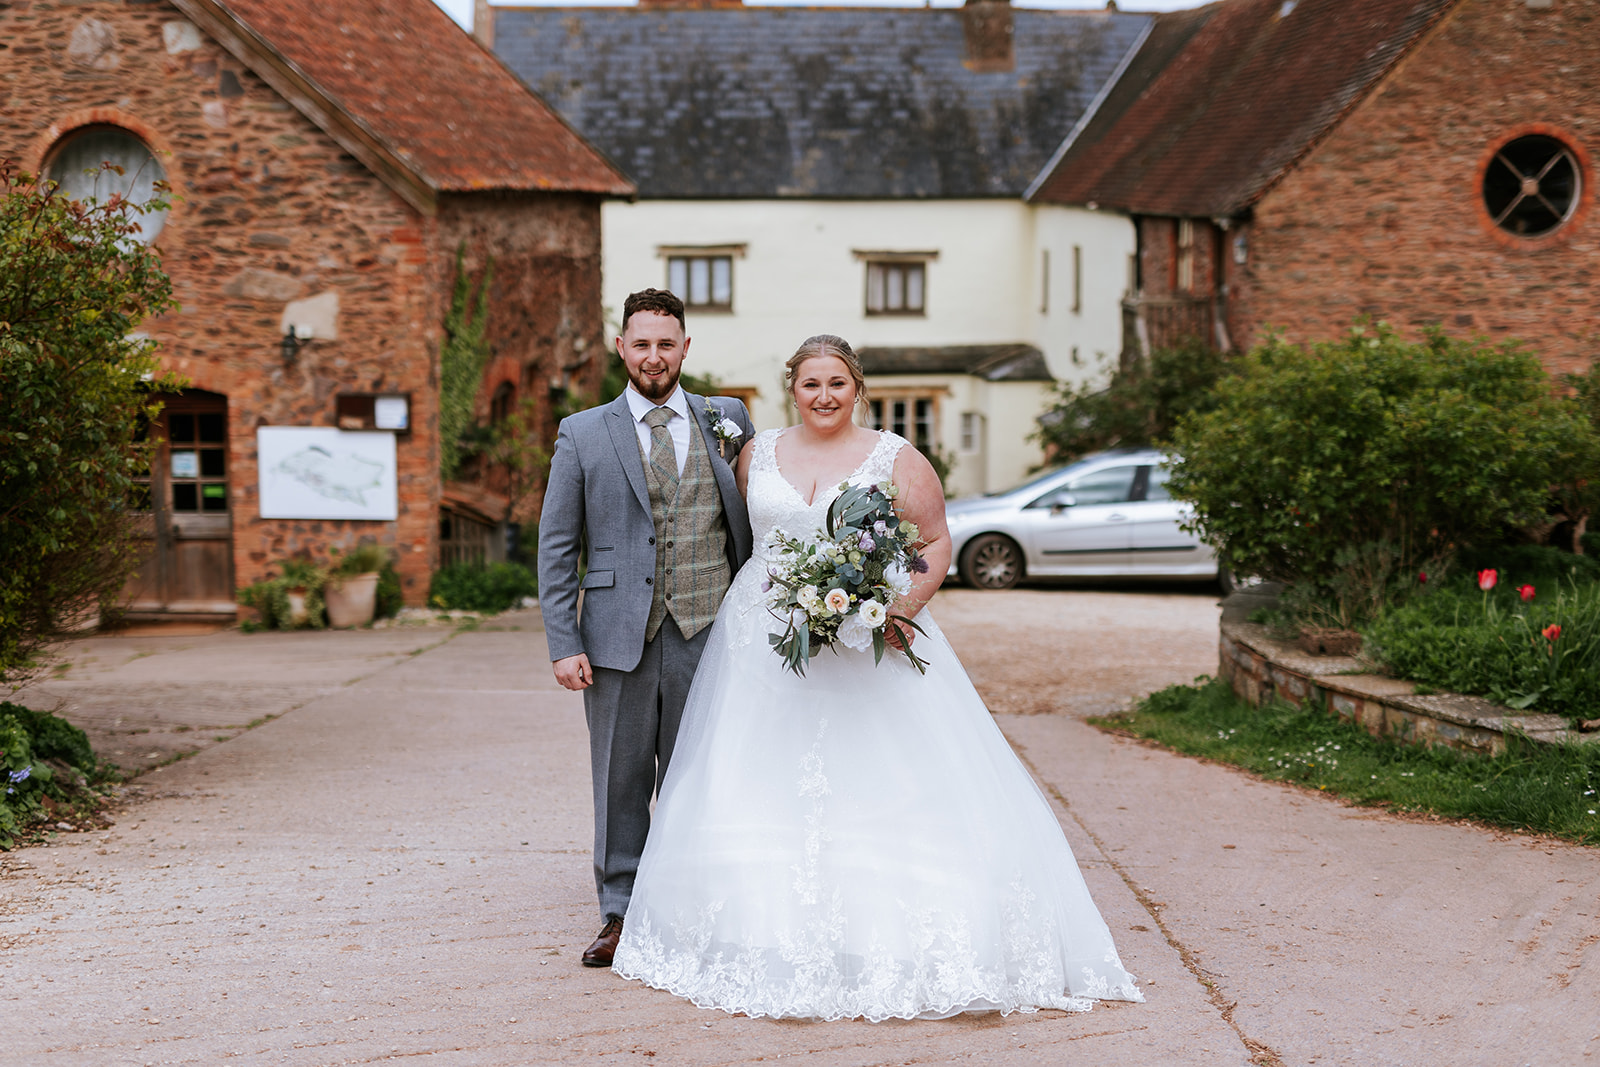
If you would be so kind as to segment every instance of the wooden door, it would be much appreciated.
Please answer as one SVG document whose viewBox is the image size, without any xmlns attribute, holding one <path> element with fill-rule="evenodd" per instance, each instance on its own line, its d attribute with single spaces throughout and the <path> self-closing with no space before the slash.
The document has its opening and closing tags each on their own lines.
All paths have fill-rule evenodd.
<svg viewBox="0 0 1600 1067">
<path fill-rule="evenodd" d="M 163 411 L 148 431 L 157 439 L 157 448 L 142 495 L 144 529 L 149 545 L 141 569 L 130 584 L 129 611 L 138 615 L 232 615 L 236 610 L 233 585 L 226 397 L 199 390 L 165 396 Z"/>
</svg>

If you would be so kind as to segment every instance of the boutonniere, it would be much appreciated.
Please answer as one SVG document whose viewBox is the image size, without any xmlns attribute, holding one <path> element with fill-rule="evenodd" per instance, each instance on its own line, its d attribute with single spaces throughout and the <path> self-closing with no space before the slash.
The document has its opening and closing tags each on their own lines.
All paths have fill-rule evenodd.
<svg viewBox="0 0 1600 1067">
<path fill-rule="evenodd" d="M 737 442 L 743 437 L 743 431 L 737 423 L 723 415 L 708 398 L 705 405 L 705 412 L 713 433 L 717 439 L 719 453 L 726 460 L 730 459 L 730 453 L 737 453 Z"/>
</svg>

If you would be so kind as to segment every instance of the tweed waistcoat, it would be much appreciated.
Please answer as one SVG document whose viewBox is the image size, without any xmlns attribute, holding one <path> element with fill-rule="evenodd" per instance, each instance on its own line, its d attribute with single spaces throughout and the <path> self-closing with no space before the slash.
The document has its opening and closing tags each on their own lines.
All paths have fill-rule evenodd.
<svg viewBox="0 0 1600 1067">
<path fill-rule="evenodd" d="M 688 453 L 672 499 L 666 499 L 673 486 L 664 486 L 646 455 L 645 470 L 656 537 L 656 565 L 651 606 L 646 629 L 646 640 L 653 640 L 666 617 L 671 615 L 686 640 L 712 622 L 732 579 L 727 554 L 727 529 L 721 498 L 701 431 L 691 418 Z"/>
</svg>

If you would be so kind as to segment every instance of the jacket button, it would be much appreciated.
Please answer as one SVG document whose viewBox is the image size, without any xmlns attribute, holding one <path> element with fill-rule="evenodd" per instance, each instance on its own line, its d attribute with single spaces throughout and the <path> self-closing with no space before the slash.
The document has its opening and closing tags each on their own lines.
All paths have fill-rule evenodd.
<svg viewBox="0 0 1600 1067">
<path fill-rule="evenodd" d="M 646 584 L 649 585 L 653 584 L 653 578 L 646 577 Z"/>
<path fill-rule="evenodd" d="M 656 538 L 652 536 L 649 539 L 649 544 L 653 545 L 656 544 Z"/>
</svg>

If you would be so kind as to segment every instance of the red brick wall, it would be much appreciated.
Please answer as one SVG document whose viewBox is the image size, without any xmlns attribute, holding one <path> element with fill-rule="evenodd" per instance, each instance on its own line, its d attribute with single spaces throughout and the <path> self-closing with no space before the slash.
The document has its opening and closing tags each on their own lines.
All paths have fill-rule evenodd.
<svg viewBox="0 0 1600 1067">
<path fill-rule="evenodd" d="M 454 249 L 465 239 L 475 277 L 486 254 L 496 257 L 490 333 L 500 367 L 515 365 L 522 377 L 543 380 L 578 361 L 600 338 L 599 201 L 577 196 L 444 196 L 436 218 L 419 214 L 228 53 L 203 36 L 198 50 L 168 53 L 162 27 L 183 19 L 175 7 L 147 0 L 18 1 L 0 8 L 0 59 L 8 79 L 0 99 L 0 153 L 36 171 L 62 136 L 87 123 L 109 123 L 131 129 L 156 151 L 172 183 L 174 205 L 156 242 L 183 308 L 147 325 L 167 367 L 228 398 L 235 580 L 240 586 L 262 578 L 273 562 L 301 552 L 319 557 L 369 538 L 396 549 L 407 603 L 422 604 L 437 553 L 437 354 L 454 276 Z M 259 425 L 333 426 L 336 393 L 409 392 L 412 432 L 398 439 L 399 518 L 391 523 L 259 519 L 255 435 Z M 284 302 L 330 291 L 339 295 L 338 339 L 316 339 L 286 366 L 278 350 Z M 116 47 L 92 66 L 68 54 L 73 31 L 87 18 L 109 25 Z"/>
<path fill-rule="evenodd" d="M 600 210 L 598 198 L 572 195 L 455 194 L 442 199 L 437 220 L 437 272 L 453 285 L 456 248 L 466 245 L 464 266 L 476 285 L 490 257 L 494 266 L 486 337 L 493 353 L 478 398 L 478 415 L 486 421 L 493 392 L 503 381 L 512 385 L 518 403 L 529 395 L 539 404 L 541 438 L 553 442 L 556 427 L 550 387 L 564 387 L 593 395 L 598 390 L 606 351 L 601 313 Z M 504 487 L 496 473 L 472 464 L 464 470 L 496 489 Z M 541 494 L 536 493 L 519 507 L 519 519 L 537 514 Z M 436 312 L 441 321 L 452 294 L 445 288 Z"/>
<path fill-rule="evenodd" d="M 1549 10 L 1531 10 L 1523 0 L 1467 0 L 1299 167 L 1260 202 L 1251 228 L 1247 276 L 1235 289 L 1235 339 L 1247 345 L 1270 325 L 1282 325 L 1293 340 L 1329 337 L 1346 328 L 1358 314 L 1368 313 L 1410 333 L 1434 322 L 1452 334 L 1524 339 L 1555 373 L 1589 366 L 1600 338 L 1600 290 L 1596 281 L 1600 242 L 1593 202 L 1596 174 L 1586 159 L 1584 204 L 1566 227 L 1543 239 L 1517 239 L 1494 229 L 1478 195 L 1482 171 L 1492 149 L 1514 134 L 1553 126 L 1584 154 L 1600 152 L 1600 1 L 1557 0 Z"/>
</svg>

